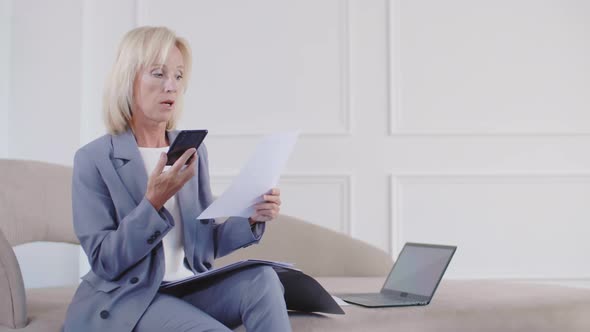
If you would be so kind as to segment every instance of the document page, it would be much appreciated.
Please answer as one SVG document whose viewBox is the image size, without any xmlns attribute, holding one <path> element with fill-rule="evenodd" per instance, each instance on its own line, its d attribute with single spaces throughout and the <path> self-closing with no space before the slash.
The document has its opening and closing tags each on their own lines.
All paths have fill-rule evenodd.
<svg viewBox="0 0 590 332">
<path fill-rule="evenodd" d="M 197 219 L 205 219 L 237 216 L 247 218 L 254 214 L 254 205 L 262 201 L 262 196 L 278 184 L 279 178 L 294 147 L 299 134 L 298 132 L 287 132 L 268 135 L 259 143 L 254 152 L 239 174 L 225 192 L 197 217 Z"/>
</svg>

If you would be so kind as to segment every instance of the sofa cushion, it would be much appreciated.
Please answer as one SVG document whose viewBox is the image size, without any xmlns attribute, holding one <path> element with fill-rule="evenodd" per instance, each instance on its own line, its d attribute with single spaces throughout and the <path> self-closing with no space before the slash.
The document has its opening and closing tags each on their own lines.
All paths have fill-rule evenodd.
<svg viewBox="0 0 590 332">
<path fill-rule="evenodd" d="M 451 331 L 590 331 L 590 289 L 574 288 L 509 281 L 475 280 L 443 280 L 430 304 L 426 306 L 371 309 L 353 305 L 343 306 L 346 315 L 332 315 L 289 312 L 294 331 Z M 0 327 L 0 331 L 55 332 L 60 331 L 67 307 L 75 290 L 74 286 L 61 288 L 27 289 L 27 299 L 29 314 L 29 324 L 25 329 L 15 330 L 4 329 Z M 333 278 L 325 277 L 316 279 L 331 293 L 359 292 L 368 292 L 379 291 L 385 278 Z M 242 326 L 235 331 L 246 331 Z"/>
<path fill-rule="evenodd" d="M 345 316 L 300 314 L 290 316 L 295 331 L 474 331 L 590 331 L 590 289 L 583 289 L 509 281 L 475 280 L 449 280 L 441 283 L 431 303 L 426 306 L 370 309 L 354 305 L 344 306 Z M 380 290 L 385 278 L 316 278 L 330 293 L 363 292 L 371 292 Z"/>
<path fill-rule="evenodd" d="M 4 329 L 0 326 L 0 331 L 37 332 L 56 332 L 61 331 L 67 307 L 71 300 L 76 289 L 75 285 L 72 287 L 62 287 L 48 288 L 26 289 L 28 317 L 28 323 L 26 327 L 22 329 L 14 330 Z"/>
</svg>

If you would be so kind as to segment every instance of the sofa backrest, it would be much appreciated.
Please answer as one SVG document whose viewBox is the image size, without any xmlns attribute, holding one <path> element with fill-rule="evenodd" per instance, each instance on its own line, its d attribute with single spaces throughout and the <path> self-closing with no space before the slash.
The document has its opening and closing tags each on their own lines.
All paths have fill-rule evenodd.
<svg viewBox="0 0 590 332">
<path fill-rule="evenodd" d="M 372 276 L 385 276 L 391 269 L 393 262 L 389 254 L 367 243 L 354 239 L 347 235 L 324 228 L 287 215 L 280 215 L 277 219 L 268 222 L 265 234 L 258 245 L 253 245 L 235 252 L 216 261 L 216 266 L 222 266 L 240 260 L 252 258 L 271 260 L 293 263 L 305 273 L 316 277 L 337 276 L 357 277 Z"/>
<path fill-rule="evenodd" d="M 19 160 L 0 160 L 0 209 L 2 213 L 0 219 L 0 229 L 11 246 L 38 241 L 62 242 L 76 244 L 80 244 L 73 231 L 71 200 L 71 185 L 72 171 L 71 167 L 35 161 Z"/>
</svg>

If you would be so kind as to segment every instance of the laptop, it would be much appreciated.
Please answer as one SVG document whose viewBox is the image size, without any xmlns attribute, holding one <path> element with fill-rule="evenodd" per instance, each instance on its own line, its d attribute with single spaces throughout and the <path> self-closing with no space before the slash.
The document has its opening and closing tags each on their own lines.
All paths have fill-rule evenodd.
<svg viewBox="0 0 590 332">
<path fill-rule="evenodd" d="M 450 246 L 414 243 L 406 243 L 379 293 L 339 294 L 338 297 L 347 302 L 367 307 L 383 307 L 402 306 L 425 305 L 429 304 L 456 250 L 457 246 Z"/>
</svg>

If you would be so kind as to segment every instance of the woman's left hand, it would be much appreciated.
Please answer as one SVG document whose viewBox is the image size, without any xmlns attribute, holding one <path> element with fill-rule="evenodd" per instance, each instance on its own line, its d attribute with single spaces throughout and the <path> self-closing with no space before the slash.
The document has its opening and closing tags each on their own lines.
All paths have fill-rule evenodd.
<svg viewBox="0 0 590 332">
<path fill-rule="evenodd" d="M 280 209 L 281 202 L 280 195 L 280 190 L 277 188 L 272 188 L 267 194 L 263 195 L 263 202 L 259 203 L 255 205 L 255 212 L 249 219 L 251 225 L 257 222 L 266 222 L 276 218 L 279 213 Z"/>
</svg>

